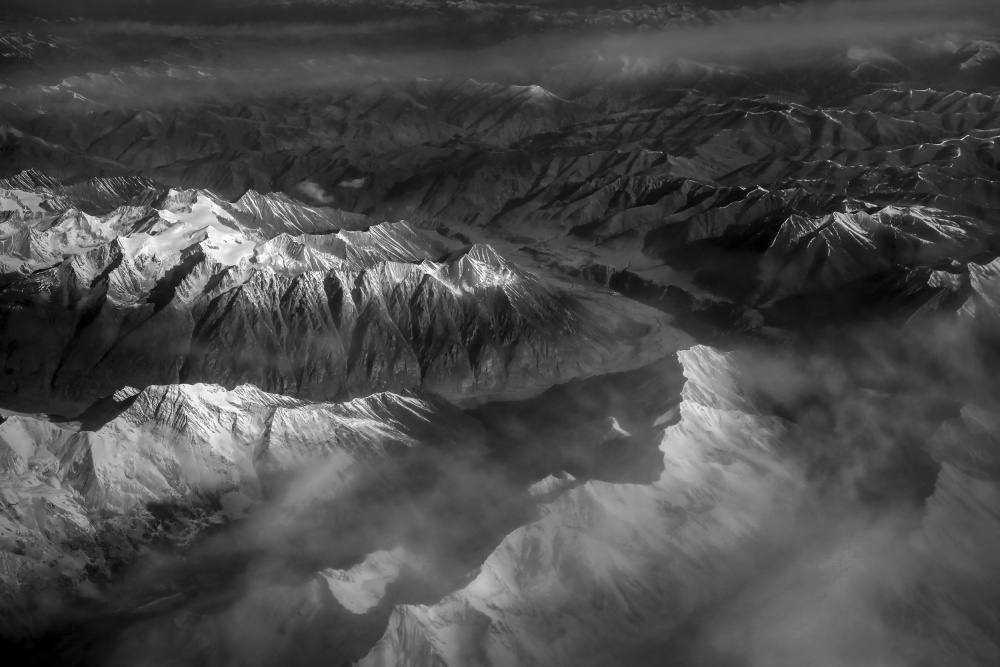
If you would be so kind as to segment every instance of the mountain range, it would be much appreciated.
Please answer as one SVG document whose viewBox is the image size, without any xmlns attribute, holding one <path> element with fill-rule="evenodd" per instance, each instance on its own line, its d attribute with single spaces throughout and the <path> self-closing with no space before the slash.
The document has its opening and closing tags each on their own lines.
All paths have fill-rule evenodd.
<svg viewBox="0 0 1000 667">
<path fill-rule="evenodd" d="M 0 648 L 31 665 L 314 665 L 512 667 L 523 665 L 844 666 L 994 665 L 999 661 L 1000 428 L 1000 148 L 1000 15 L 985 1 L 634 4 L 630 2 L 235 2 L 120 4 L 109 0 L 86 7 L 13 5 L 0 28 L 0 396 Z"/>
</svg>

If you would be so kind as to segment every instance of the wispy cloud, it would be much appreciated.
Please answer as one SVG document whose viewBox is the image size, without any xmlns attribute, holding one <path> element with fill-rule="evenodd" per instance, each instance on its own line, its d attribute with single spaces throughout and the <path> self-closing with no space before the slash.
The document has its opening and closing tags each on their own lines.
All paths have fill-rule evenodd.
<svg viewBox="0 0 1000 667">
<path fill-rule="evenodd" d="M 326 204 L 330 204 L 336 201 L 335 197 L 329 194 L 319 185 L 311 181 L 303 181 L 296 186 L 297 189 L 311 199 L 319 203 Z"/>
</svg>

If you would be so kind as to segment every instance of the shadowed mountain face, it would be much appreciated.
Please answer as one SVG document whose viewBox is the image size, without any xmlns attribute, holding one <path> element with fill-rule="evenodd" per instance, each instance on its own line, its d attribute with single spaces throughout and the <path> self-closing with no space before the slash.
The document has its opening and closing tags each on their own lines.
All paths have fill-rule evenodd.
<svg viewBox="0 0 1000 667">
<path fill-rule="evenodd" d="M 986 0 L 754 3 L 332 1 L 278 3 L 213 0 L 202 3 L 14 4 L 0 29 L 0 649 L 30 665 L 316 665 L 514 667 L 523 665 L 842 666 L 996 665 L 1000 660 L 1000 519 L 1000 147 L 1000 15 Z"/>
<path fill-rule="evenodd" d="M 509 263 L 487 245 L 462 246 L 418 232 L 405 222 L 377 224 L 353 231 L 339 227 L 371 225 L 364 217 L 304 206 L 281 196 L 249 193 L 232 205 L 204 191 L 165 191 L 138 195 L 158 200 L 142 207 L 130 202 L 103 215 L 92 216 L 77 208 L 81 195 L 60 195 L 66 187 L 28 184 L 29 190 L 5 190 L 11 208 L 7 284 L 2 287 L 8 393 L 92 400 L 126 385 L 209 381 L 229 386 L 249 382 L 265 390 L 309 398 L 337 398 L 421 387 L 456 400 L 536 391 L 572 377 L 646 363 L 667 346 L 677 347 L 687 337 L 669 328 L 669 318 L 638 306 L 624 312 L 609 295 L 596 290 L 556 286 Z M 118 188 L 142 187 L 131 180 Z M 108 185 L 94 182 L 88 192 Z"/>
</svg>

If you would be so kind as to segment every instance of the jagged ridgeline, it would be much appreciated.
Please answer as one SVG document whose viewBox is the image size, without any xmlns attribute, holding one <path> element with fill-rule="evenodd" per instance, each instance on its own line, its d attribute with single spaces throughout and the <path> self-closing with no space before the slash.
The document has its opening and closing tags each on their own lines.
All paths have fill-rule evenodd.
<svg viewBox="0 0 1000 667">
<path fill-rule="evenodd" d="M 376 224 L 361 215 L 303 205 L 282 195 L 249 193 L 231 204 L 206 191 L 163 190 L 142 179 L 96 179 L 69 187 L 30 171 L 1 183 L 5 234 L 0 242 L 5 273 L 0 291 L 4 391 L 22 396 L 51 394 L 70 400 L 93 400 L 125 385 L 140 386 L 177 382 L 250 383 L 266 391 L 317 399 L 347 398 L 384 390 L 429 389 L 454 399 L 538 390 L 560 381 L 606 369 L 643 365 L 666 346 L 676 347 L 684 336 L 670 329 L 666 317 L 640 307 L 615 305 L 612 294 L 551 283 L 511 264 L 487 245 L 461 246 L 438 235 L 420 233 L 405 222 Z"/>
<path fill-rule="evenodd" d="M 3 276 L 0 286 L 5 405 L 0 428 L 0 596 L 0 636 L 39 660 L 129 661 L 134 640 L 173 643 L 170 629 L 159 622 L 242 587 L 259 564 L 271 561 L 292 586 L 290 602 L 317 595 L 319 617 L 346 629 L 324 640 L 312 621 L 293 630 L 314 650 L 359 659 L 379 637 L 390 612 L 386 577 L 398 577 L 401 601 L 442 595 L 459 584 L 504 534 L 533 515 L 535 480 L 570 468 L 580 475 L 647 481 L 660 469 L 653 421 L 677 401 L 676 369 L 661 360 L 690 341 L 665 315 L 603 289 L 583 288 L 525 271 L 484 244 L 466 244 L 398 222 L 377 224 L 363 215 L 307 205 L 281 194 L 247 193 L 233 203 L 205 190 L 168 190 L 142 178 L 98 178 L 67 185 L 30 170 L 0 183 Z M 504 398 L 513 412 L 466 414 L 444 399 L 477 404 Z M 57 588 L 80 607 L 37 605 Z M 617 372 L 615 392 L 587 379 Z M 503 422 L 504 440 L 491 441 L 483 425 Z M 209 645 L 192 645 L 191 660 L 215 650 Z M 285 650 L 280 640 L 267 651 L 276 660 Z M 613 403 L 619 410 L 626 429 L 609 414 Z M 58 411 L 74 419 L 32 413 Z M 514 399 L 532 396 L 530 408 Z"/>
<path fill-rule="evenodd" d="M 205 188 L 235 200 L 251 187 L 263 192 L 291 192 L 305 200 L 365 214 L 373 221 L 400 220 L 456 238 L 492 242 L 522 266 L 593 280 L 674 312 L 694 312 L 722 328 L 803 322 L 818 314 L 840 317 L 953 309 L 975 289 L 970 273 L 985 271 L 998 252 L 999 194 L 995 41 L 960 39 L 946 55 L 927 45 L 902 50 L 849 47 L 789 69 L 695 62 L 680 57 L 612 58 L 589 52 L 571 60 L 538 61 L 532 85 L 478 81 L 466 77 L 414 78 L 392 75 L 388 64 L 360 56 L 336 56 L 324 65 L 309 63 L 298 94 L 226 88 L 234 73 L 189 65 L 126 68 L 90 77 L 67 77 L 54 86 L 14 87 L 0 100 L 10 120 L 2 137 L 5 175 L 36 167 L 83 184 L 94 174 L 136 174 L 179 188 Z M 153 93 L 164 84 L 186 90 L 182 101 L 161 100 Z M 346 78 L 324 79 L 331 71 L 351 73 Z"/>
</svg>

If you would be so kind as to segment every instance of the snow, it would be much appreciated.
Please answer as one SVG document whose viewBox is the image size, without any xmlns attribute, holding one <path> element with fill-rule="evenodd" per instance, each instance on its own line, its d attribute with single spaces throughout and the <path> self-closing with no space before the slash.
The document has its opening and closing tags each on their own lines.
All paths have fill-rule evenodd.
<svg viewBox="0 0 1000 667">
<path fill-rule="evenodd" d="M 238 265 L 243 258 L 251 257 L 258 242 L 249 239 L 239 230 L 237 222 L 222 206 L 204 193 L 199 192 L 190 207 L 168 208 L 160 211 L 159 216 L 165 225 L 164 229 L 157 233 L 136 233 L 119 239 L 128 253 L 134 256 L 144 254 L 162 258 L 175 254 L 195 244 L 200 244 L 205 254 L 224 265 Z"/>
<path fill-rule="evenodd" d="M 232 404 L 229 399 L 230 392 L 218 385 L 199 383 L 188 385 L 182 385 L 188 395 L 192 398 L 197 399 L 224 410 L 235 410 L 238 408 Z"/>
<path fill-rule="evenodd" d="M 44 210 L 40 204 L 45 200 L 44 196 L 36 193 L 20 190 L 5 190 L 0 192 L 0 211 L 25 211 L 33 213 L 39 212 Z"/>
<path fill-rule="evenodd" d="M 69 437 L 73 431 L 61 428 L 46 420 L 37 418 L 33 416 L 4 411 L 10 416 L 0 425 L 0 442 L 5 443 L 25 459 L 29 459 L 36 454 L 40 447 L 44 448 L 46 443 Z"/>
<path fill-rule="evenodd" d="M 256 242 L 245 238 L 232 216 L 216 202 L 200 191 L 189 210 L 162 210 L 159 217 L 168 224 L 167 230 L 155 235 L 136 234 L 131 237 L 134 251 L 142 250 L 160 256 L 172 254 L 197 243 L 201 244 L 206 254 L 225 265 L 236 265 L 243 259 L 252 255 Z"/>
<path fill-rule="evenodd" d="M 756 536 L 783 524 L 800 482 L 796 470 L 776 463 L 773 449 L 785 432 L 779 419 L 756 414 L 735 381 L 733 356 L 700 345 L 680 353 L 686 378 L 680 422 L 667 429 L 659 447 L 666 465 L 660 479 L 651 486 L 590 481 L 572 486 L 540 508 L 540 518 L 507 534 L 467 585 L 432 605 L 398 604 L 381 640 L 359 665 L 401 664 L 405 656 L 427 647 L 442 665 L 468 664 L 464 647 L 469 643 L 493 665 L 546 664 L 580 664 L 579 655 L 569 652 L 593 644 L 587 664 L 615 664 L 616 646 L 636 640 L 637 619 L 661 632 L 675 622 L 678 608 L 705 601 L 726 577 L 739 569 L 746 547 Z M 533 486 L 532 493 L 549 495 L 565 480 L 550 476 Z M 474 625 L 487 622 L 491 631 L 462 642 L 459 638 Z M 729 462 L 719 452 L 739 454 Z"/>
<path fill-rule="evenodd" d="M 339 603 L 349 611 L 356 614 L 363 614 L 378 604 L 384 596 L 386 586 L 397 578 L 406 558 L 406 553 L 402 548 L 398 547 L 388 551 L 384 550 L 372 553 L 363 562 L 348 570 L 325 569 L 319 573 L 325 579 L 330 590 Z"/>
</svg>

